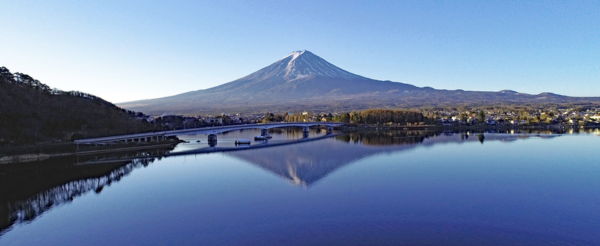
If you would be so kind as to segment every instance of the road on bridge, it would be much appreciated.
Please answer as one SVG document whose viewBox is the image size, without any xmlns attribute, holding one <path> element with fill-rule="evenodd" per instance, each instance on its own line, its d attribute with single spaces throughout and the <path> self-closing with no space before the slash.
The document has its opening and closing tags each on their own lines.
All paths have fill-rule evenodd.
<svg viewBox="0 0 600 246">
<path fill-rule="evenodd" d="M 302 127 L 307 132 L 309 127 L 314 126 L 326 126 L 329 128 L 338 127 L 344 124 L 342 123 L 316 122 L 305 122 L 295 123 L 280 123 L 258 124 L 234 125 L 214 127 L 209 127 L 185 129 L 162 131 L 143 133 L 123 135 L 75 140 L 74 144 L 92 144 L 107 143 L 123 141 L 128 142 L 141 141 L 145 142 L 148 141 L 158 141 L 163 140 L 167 137 L 185 134 L 203 134 L 212 135 L 216 141 L 216 134 L 231 131 L 246 129 L 265 129 L 295 127 Z"/>
</svg>

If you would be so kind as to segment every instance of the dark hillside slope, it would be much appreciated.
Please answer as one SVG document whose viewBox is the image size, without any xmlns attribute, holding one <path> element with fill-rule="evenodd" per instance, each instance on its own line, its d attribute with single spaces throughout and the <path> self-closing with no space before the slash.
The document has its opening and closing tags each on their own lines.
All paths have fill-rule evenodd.
<svg viewBox="0 0 600 246">
<path fill-rule="evenodd" d="M 52 89 L 27 75 L 19 73 L 12 74 L 6 67 L 0 67 L 0 147 L 10 145 L 16 145 L 42 141 L 70 140 L 74 135 L 87 137 L 129 133 L 150 130 L 154 126 L 134 119 L 135 113 L 120 108 L 98 97 L 84 93 L 72 91 L 68 92 Z"/>
</svg>

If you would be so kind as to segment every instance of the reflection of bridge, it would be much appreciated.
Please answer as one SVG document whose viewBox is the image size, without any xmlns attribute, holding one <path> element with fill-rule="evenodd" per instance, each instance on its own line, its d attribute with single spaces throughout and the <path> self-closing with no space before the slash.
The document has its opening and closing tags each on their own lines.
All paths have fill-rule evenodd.
<svg viewBox="0 0 600 246">
<path fill-rule="evenodd" d="M 288 141 L 276 142 L 274 143 L 270 142 L 266 142 L 258 144 L 250 145 L 246 147 L 208 147 L 183 151 L 173 152 L 167 153 L 163 156 L 167 157 L 196 154 L 202 154 L 220 152 L 225 152 L 240 151 L 252 149 L 262 148 L 266 148 L 279 146 L 290 145 L 306 142 L 314 141 L 329 138 L 336 137 L 342 134 L 330 134 L 322 136 L 311 138 L 307 138 L 299 140 Z"/>
<path fill-rule="evenodd" d="M 313 122 L 307 122 L 305 123 L 282 123 L 260 124 L 255 124 L 237 125 L 214 127 L 196 128 L 176 130 L 162 131 L 134 134 L 85 139 L 75 140 L 75 144 L 92 144 L 118 142 L 147 142 L 164 140 L 166 137 L 187 134 L 208 134 L 208 141 L 216 141 L 217 139 L 216 134 L 226 132 L 247 129 L 261 129 L 261 135 L 266 136 L 268 133 L 268 129 L 274 128 L 303 127 L 303 132 L 307 134 L 310 126 L 327 126 L 328 132 L 332 131 L 333 127 L 344 125 L 341 123 Z"/>
</svg>

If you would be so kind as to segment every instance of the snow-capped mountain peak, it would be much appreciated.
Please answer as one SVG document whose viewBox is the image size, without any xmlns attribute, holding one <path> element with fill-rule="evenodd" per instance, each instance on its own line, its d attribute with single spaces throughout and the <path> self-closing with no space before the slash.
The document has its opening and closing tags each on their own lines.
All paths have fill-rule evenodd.
<svg viewBox="0 0 600 246">
<path fill-rule="evenodd" d="M 311 75 L 335 78 L 353 79 L 362 77 L 339 68 L 307 50 L 300 51 L 295 51 L 289 54 L 274 64 L 285 65 L 285 72 L 284 79 L 293 80 L 303 78 Z"/>
<path fill-rule="evenodd" d="M 292 57 L 292 60 L 294 60 L 299 56 L 306 52 L 306 50 L 303 50 L 299 51 L 295 51 L 282 58 L 281 60 L 283 60 L 289 57 Z"/>
</svg>

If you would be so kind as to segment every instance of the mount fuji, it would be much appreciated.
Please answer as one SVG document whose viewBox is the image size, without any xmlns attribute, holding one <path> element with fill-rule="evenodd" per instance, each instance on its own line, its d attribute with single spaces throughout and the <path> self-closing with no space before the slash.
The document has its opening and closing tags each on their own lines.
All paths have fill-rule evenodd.
<svg viewBox="0 0 600 246">
<path fill-rule="evenodd" d="M 307 50 L 293 52 L 272 64 L 251 74 L 236 80 L 209 89 L 194 91 L 168 97 L 121 103 L 117 105 L 131 110 L 140 111 L 153 115 L 166 114 L 191 114 L 232 112 L 255 113 L 309 110 L 318 111 L 339 111 L 372 108 L 402 108 L 428 106 L 465 105 L 523 104 L 592 102 L 600 102 L 600 98 L 583 98 L 569 97 L 548 93 L 533 95 L 507 90 L 496 92 L 483 92 L 456 90 L 438 90 L 428 87 L 418 87 L 408 84 L 396 82 L 375 80 L 351 73 L 332 64 Z"/>
</svg>

